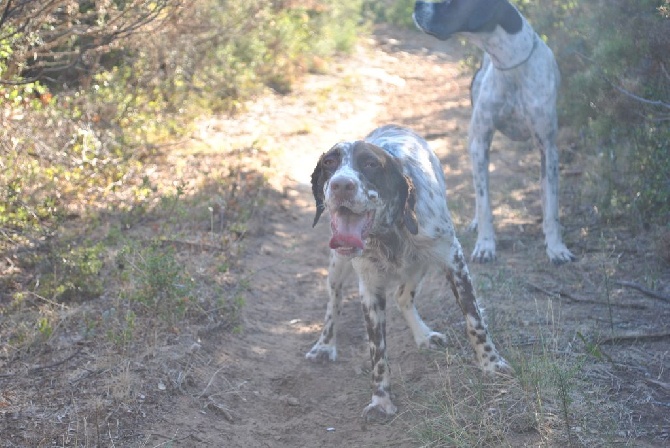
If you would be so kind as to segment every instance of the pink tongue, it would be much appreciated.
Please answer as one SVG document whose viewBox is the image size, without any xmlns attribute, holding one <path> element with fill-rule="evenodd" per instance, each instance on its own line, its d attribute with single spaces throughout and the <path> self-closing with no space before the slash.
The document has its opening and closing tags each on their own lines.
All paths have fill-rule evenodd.
<svg viewBox="0 0 670 448">
<path fill-rule="evenodd" d="M 337 249 L 341 247 L 351 247 L 364 249 L 364 245 L 362 233 L 364 228 L 368 221 L 367 214 L 358 215 L 352 213 L 338 212 L 331 215 L 331 224 L 332 236 L 329 245 L 330 249 Z"/>
</svg>

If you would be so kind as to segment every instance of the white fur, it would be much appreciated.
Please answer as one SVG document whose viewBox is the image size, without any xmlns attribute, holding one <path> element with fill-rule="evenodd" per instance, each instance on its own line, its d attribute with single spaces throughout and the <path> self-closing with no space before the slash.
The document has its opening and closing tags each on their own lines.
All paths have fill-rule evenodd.
<svg viewBox="0 0 670 448">
<path fill-rule="evenodd" d="M 469 340 L 475 351 L 477 363 L 485 371 L 510 371 L 509 366 L 498 353 L 487 331 L 475 297 L 471 280 L 459 242 L 456 238 L 447 206 L 445 180 L 438 159 L 423 139 L 409 130 L 395 126 L 384 126 L 371 133 L 364 141 L 381 147 L 401 164 L 404 175 L 410 179 L 416 189 L 415 211 L 418 224 L 418 232 L 412 235 L 399 219 L 392 222 L 382 221 L 366 241 L 365 249 L 355 256 L 347 257 L 332 251 L 328 277 L 329 299 L 323 331 L 319 339 L 306 356 L 310 360 L 334 361 L 336 357 L 336 325 L 341 307 L 343 283 L 353 268 L 358 277 L 360 294 L 367 326 L 372 366 L 373 397 L 363 413 L 366 418 L 370 412 L 386 415 L 395 414 L 396 408 L 390 399 L 390 371 L 386 355 L 385 326 L 386 291 L 395 290 L 396 300 L 419 348 L 434 348 L 446 345 L 446 335 L 434 331 L 421 319 L 413 302 L 424 276 L 429 268 L 437 268 L 447 277 L 466 320 Z M 343 153 L 341 166 L 332 175 L 331 180 L 345 175 L 355 183 L 360 191 L 366 191 L 364 174 L 353 169 L 350 154 L 353 143 L 342 143 L 334 147 Z M 323 186 L 325 193 L 325 205 L 342 203 L 330 198 L 331 192 L 327 183 Z M 374 198 L 385 207 L 392 207 L 394 202 L 388 198 Z M 376 205 L 356 204 L 364 210 Z M 376 218 L 384 215 L 384 210 L 377 210 Z M 367 195 L 357 196 L 365 202 Z M 394 210 L 387 210 L 393 216 Z"/>
</svg>

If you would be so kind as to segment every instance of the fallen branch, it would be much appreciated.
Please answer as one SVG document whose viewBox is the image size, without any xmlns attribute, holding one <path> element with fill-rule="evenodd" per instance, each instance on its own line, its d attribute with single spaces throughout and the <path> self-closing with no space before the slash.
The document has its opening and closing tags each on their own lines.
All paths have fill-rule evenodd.
<svg viewBox="0 0 670 448">
<path fill-rule="evenodd" d="M 34 373 L 42 370 L 49 369 L 56 367 L 65 363 L 72 359 L 78 355 L 83 351 L 80 347 L 78 350 L 77 350 L 69 356 L 61 360 L 48 365 L 40 366 L 30 369 L 29 369 L 28 373 Z"/>
<path fill-rule="evenodd" d="M 33 373 L 41 371 L 39 370 L 51 369 L 67 362 L 76 356 L 81 353 L 82 349 L 80 348 L 69 356 L 65 358 L 55 362 L 52 364 L 48 364 L 44 366 L 39 366 L 31 368 L 33 369 L 28 369 L 28 374 Z M 0 378 L 10 378 L 23 374 L 21 373 L 3 373 Z"/>
<path fill-rule="evenodd" d="M 647 288 L 637 283 L 628 281 L 617 281 L 616 284 L 618 285 L 635 289 L 650 297 L 665 301 L 670 302 L 670 297 L 657 292 L 653 290 Z"/>
<path fill-rule="evenodd" d="M 670 391 L 670 384 L 666 383 L 656 380 L 648 378 L 645 378 L 645 381 L 651 384 L 657 385 L 658 386 L 668 391 Z"/>
<path fill-rule="evenodd" d="M 622 308 L 641 309 L 646 309 L 647 307 L 641 304 L 620 304 L 577 297 L 565 291 L 551 291 L 529 282 L 525 283 L 532 288 L 549 296 L 560 298 L 565 298 L 574 303 L 587 304 L 592 304 L 606 306 L 614 306 Z"/>
<path fill-rule="evenodd" d="M 670 333 L 653 333 L 651 334 L 638 334 L 616 335 L 608 337 L 598 342 L 601 344 L 613 344 L 626 342 L 631 341 L 656 341 L 665 339 L 670 338 Z"/>
</svg>

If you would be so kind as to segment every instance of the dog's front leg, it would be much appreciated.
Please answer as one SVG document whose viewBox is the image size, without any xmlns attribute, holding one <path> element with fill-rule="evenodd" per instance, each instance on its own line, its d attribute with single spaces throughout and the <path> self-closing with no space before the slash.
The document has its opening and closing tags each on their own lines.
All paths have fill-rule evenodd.
<svg viewBox="0 0 670 448">
<path fill-rule="evenodd" d="M 361 293 L 362 307 L 365 319 L 371 360 L 371 369 L 372 385 L 374 390 L 370 404 L 364 408 L 362 416 L 367 420 L 376 416 L 383 417 L 395 414 L 397 408 L 393 405 L 390 395 L 390 371 L 386 354 L 386 289 L 382 278 L 369 279 L 361 276 L 359 289 Z"/>
<path fill-rule="evenodd" d="M 313 361 L 335 361 L 337 357 L 336 342 L 337 320 L 341 312 L 341 308 L 343 284 L 352 269 L 351 263 L 349 259 L 338 255 L 335 251 L 332 251 L 330 261 L 327 284 L 329 297 L 323 328 L 319 339 L 306 355 L 306 358 Z"/>
<path fill-rule="evenodd" d="M 495 129 L 490 116 L 481 112 L 485 107 L 477 105 L 474 110 L 470 125 L 468 142 L 472 168 L 476 202 L 475 217 L 469 229 L 477 231 L 477 240 L 471 257 L 473 261 L 486 262 L 495 260 L 495 237 L 489 193 L 489 151 Z"/>
</svg>

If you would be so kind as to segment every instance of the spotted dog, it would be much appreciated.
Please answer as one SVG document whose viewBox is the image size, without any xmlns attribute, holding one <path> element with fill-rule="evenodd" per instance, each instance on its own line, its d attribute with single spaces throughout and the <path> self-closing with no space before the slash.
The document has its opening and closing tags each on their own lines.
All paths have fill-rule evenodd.
<svg viewBox="0 0 670 448">
<path fill-rule="evenodd" d="M 329 244 L 331 256 L 327 282 L 329 295 L 324 327 L 318 340 L 305 357 L 311 360 L 336 361 L 336 325 L 341 309 L 343 281 L 352 269 L 357 275 L 368 337 L 372 368 L 373 395 L 362 416 L 367 419 L 373 413 L 383 416 L 395 414 L 396 408 L 390 399 L 390 373 L 386 350 L 386 295 L 388 290 L 393 290 L 398 305 L 412 333 L 416 345 L 421 348 L 442 347 L 446 344 L 446 335 L 434 331 L 426 325 L 417 312 L 414 301 L 420 282 L 430 267 L 437 267 L 446 277 L 465 317 L 468 337 L 480 367 L 487 372 L 510 371 L 508 364 L 498 353 L 484 323 L 461 247 L 456 237 L 447 205 L 445 179 L 438 159 L 424 139 L 407 129 L 392 125 L 377 128 L 362 141 L 338 143 L 322 155 L 312 175 L 312 187 L 317 209 L 314 221 L 315 226 L 324 210 L 329 210 L 332 234 Z"/>
<path fill-rule="evenodd" d="M 479 232 L 472 256 L 473 260 L 483 262 L 495 260 L 495 239 L 489 193 L 489 149 L 496 129 L 515 141 L 531 140 L 541 154 L 541 182 L 543 214 L 543 226 L 547 255 L 552 262 L 558 264 L 575 260 L 574 256 L 562 241 L 559 220 L 558 191 L 559 165 L 556 142 L 557 130 L 556 99 L 560 81 L 559 70 L 552 52 L 513 5 L 506 0 L 452 0 L 439 3 L 415 2 L 414 18 L 416 25 L 423 31 L 445 41 L 454 34 L 463 35 L 485 52 L 481 68 L 473 78 L 471 93 L 473 109 L 469 130 L 468 142 L 473 174 L 476 200 L 476 214 L 470 228 Z"/>
</svg>

